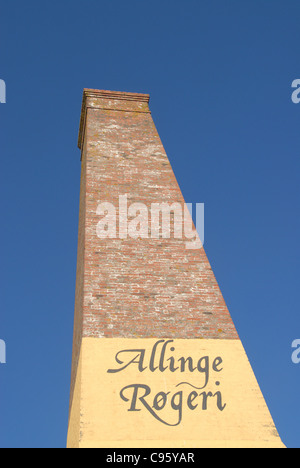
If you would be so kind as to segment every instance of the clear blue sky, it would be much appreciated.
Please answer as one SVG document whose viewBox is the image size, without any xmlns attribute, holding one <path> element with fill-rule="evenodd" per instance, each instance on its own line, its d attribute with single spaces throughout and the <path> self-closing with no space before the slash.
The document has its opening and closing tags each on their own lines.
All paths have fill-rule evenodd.
<svg viewBox="0 0 300 468">
<path fill-rule="evenodd" d="M 299 296 L 300 239 L 300 105 L 291 103 L 292 81 L 300 77 L 300 4 L 298 0 L 105 0 L 68 0 L 34 1 L 0 0 L 0 76 L 7 84 L 7 104 L 0 104 L 1 198 L 1 296 L 0 337 L 7 343 L 7 365 L 0 365 L 0 447 L 65 447 L 66 441 L 72 345 L 80 174 L 80 153 L 76 147 L 83 87 L 150 93 L 152 114 L 186 201 L 205 204 L 205 249 L 283 442 L 289 447 L 300 447 L 299 406 L 300 365 L 291 362 L 291 342 L 300 337 Z"/>
</svg>

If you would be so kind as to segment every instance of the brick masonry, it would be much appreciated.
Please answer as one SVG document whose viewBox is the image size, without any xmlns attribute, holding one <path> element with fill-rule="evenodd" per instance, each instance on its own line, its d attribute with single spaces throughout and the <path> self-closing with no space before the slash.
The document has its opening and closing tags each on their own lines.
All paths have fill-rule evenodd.
<svg viewBox="0 0 300 468">
<path fill-rule="evenodd" d="M 184 203 L 184 199 L 153 121 L 149 107 L 149 95 L 125 93 L 84 89 L 78 145 L 81 151 L 81 162 L 82 166 L 80 202 L 77 275 L 76 293 L 72 382 L 74 381 L 82 337 L 109 338 L 133 338 L 142 337 L 200 339 L 239 339 L 204 249 L 188 250 L 185 246 L 185 239 L 110 239 L 102 240 L 97 237 L 96 228 L 99 218 L 96 212 L 98 204 L 102 202 L 112 202 L 117 208 L 120 195 L 128 194 L 128 204 L 141 201 L 150 208 L 151 203 L 174 202 Z"/>
</svg>

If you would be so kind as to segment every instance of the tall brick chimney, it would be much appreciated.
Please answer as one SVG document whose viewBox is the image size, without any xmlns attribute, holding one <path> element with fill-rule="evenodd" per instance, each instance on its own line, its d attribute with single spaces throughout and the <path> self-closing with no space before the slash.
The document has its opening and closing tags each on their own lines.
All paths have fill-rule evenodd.
<svg viewBox="0 0 300 468">
<path fill-rule="evenodd" d="M 78 145 L 81 151 L 81 180 L 78 253 L 68 447 L 283 447 L 203 248 L 187 248 L 187 239 L 175 228 L 176 210 L 170 209 L 170 235 L 153 227 L 153 210 L 163 206 L 184 207 L 184 199 L 154 124 L 149 108 L 149 95 L 84 89 Z"/>
</svg>

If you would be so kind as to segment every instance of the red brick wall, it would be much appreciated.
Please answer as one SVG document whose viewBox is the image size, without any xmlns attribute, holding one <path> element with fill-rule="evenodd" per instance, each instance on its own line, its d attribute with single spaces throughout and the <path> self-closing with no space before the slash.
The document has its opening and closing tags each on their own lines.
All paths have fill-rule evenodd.
<svg viewBox="0 0 300 468">
<path fill-rule="evenodd" d="M 207 258 L 204 249 L 188 250 L 185 246 L 185 239 L 98 239 L 95 228 L 100 218 L 96 213 L 99 202 L 109 201 L 118 207 L 119 195 L 128 194 L 128 205 L 134 202 L 142 202 L 150 208 L 152 202 L 184 203 L 182 195 L 154 124 L 148 106 L 148 95 L 85 90 L 79 144 L 82 149 L 87 146 L 83 154 L 80 226 L 80 238 L 78 295 L 82 304 L 83 335 L 98 337 L 138 337 L 217 338 L 237 338 L 237 334 Z M 84 260 L 84 283 L 82 292 L 82 264 Z"/>
</svg>

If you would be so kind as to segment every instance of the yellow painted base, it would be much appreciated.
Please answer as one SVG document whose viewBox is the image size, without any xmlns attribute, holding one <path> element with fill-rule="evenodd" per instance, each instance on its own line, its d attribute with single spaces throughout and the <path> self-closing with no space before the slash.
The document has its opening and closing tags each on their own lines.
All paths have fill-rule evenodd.
<svg viewBox="0 0 300 468">
<path fill-rule="evenodd" d="M 83 338 L 69 422 L 68 448 L 144 448 L 267 447 L 284 447 L 280 439 L 240 340 L 183 340 Z"/>
</svg>

